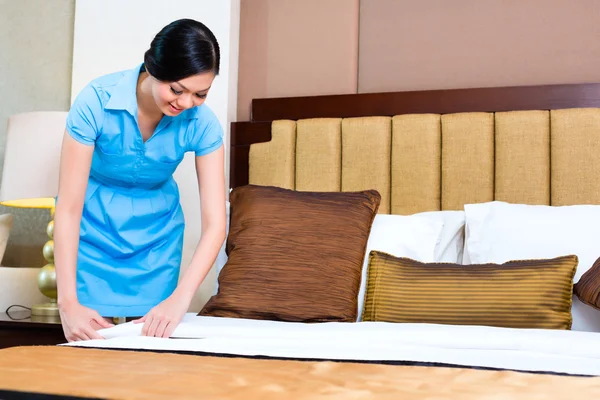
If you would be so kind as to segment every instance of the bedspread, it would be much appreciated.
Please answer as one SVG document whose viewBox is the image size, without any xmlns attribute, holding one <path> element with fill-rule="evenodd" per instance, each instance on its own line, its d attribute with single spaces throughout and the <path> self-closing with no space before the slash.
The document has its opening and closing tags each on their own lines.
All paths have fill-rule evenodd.
<svg viewBox="0 0 600 400">
<path fill-rule="evenodd" d="M 81 397 L 133 399 L 252 399 L 396 399 L 400 398 L 421 399 L 506 399 L 516 400 L 547 399 L 567 399 L 600 396 L 600 377 L 585 377 L 452 367 L 392 365 L 368 363 L 329 361 L 305 361 L 213 356 L 175 353 L 52 346 L 17 347 L 0 350 L 0 389 L 16 398 L 26 392 L 30 392 Z"/>
</svg>

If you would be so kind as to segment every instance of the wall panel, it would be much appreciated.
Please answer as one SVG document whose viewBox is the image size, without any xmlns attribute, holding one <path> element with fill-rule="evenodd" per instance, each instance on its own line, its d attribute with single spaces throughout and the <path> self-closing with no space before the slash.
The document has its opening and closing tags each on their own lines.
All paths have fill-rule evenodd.
<svg viewBox="0 0 600 400">
<path fill-rule="evenodd" d="M 494 0 L 361 0 L 360 12 L 359 92 L 370 92 L 545 84 L 600 81 L 600 25 L 597 20 L 600 15 L 600 2 L 596 0 L 526 0 L 516 1 Z"/>
<path fill-rule="evenodd" d="M 239 120 L 249 120 L 251 100 L 255 98 L 347 93 L 356 93 L 358 69 L 358 18 L 359 0 L 241 0 L 238 106 L 237 116 Z"/>
</svg>

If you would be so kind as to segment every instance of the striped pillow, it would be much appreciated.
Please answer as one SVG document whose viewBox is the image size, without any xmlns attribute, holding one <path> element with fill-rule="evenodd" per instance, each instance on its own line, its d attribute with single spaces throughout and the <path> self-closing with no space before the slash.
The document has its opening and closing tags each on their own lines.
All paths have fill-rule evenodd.
<svg viewBox="0 0 600 400">
<path fill-rule="evenodd" d="M 592 267 L 583 274 L 577 284 L 575 285 L 574 292 L 583 303 L 600 310 L 600 257 L 594 263 Z"/>
<path fill-rule="evenodd" d="M 571 308 L 573 288 L 573 278 L 578 262 L 577 256 L 571 255 L 552 259 L 511 261 L 501 264 L 476 264 L 468 266 L 450 263 L 423 263 L 411 259 L 395 257 L 382 252 L 372 251 L 369 257 L 369 267 L 363 320 L 402 323 L 429 323 L 463 325 L 479 325 L 516 328 L 570 329 L 572 323 Z"/>
</svg>

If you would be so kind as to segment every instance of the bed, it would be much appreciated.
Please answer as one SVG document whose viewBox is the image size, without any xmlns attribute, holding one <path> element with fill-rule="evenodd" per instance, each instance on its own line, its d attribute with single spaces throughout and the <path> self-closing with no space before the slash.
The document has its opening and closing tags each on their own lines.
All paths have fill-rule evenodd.
<svg viewBox="0 0 600 400">
<path fill-rule="evenodd" d="M 231 124 L 229 168 L 230 185 L 228 238 L 216 263 L 218 279 L 213 295 L 198 313 L 188 313 L 170 339 L 143 338 L 140 325 L 128 323 L 100 331 L 105 339 L 51 346 L 9 348 L 0 351 L 0 398 L 27 398 L 35 393 L 65 398 L 124 398 L 299 399 L 344 398 L 479 399 L 484 398 L 561 399 L 600 394 L 600 253 L 596 245 L 600 224 L 600 84 L 542 86 L 337 95 L 253 100 L 250 120 Z"/>
</svg>

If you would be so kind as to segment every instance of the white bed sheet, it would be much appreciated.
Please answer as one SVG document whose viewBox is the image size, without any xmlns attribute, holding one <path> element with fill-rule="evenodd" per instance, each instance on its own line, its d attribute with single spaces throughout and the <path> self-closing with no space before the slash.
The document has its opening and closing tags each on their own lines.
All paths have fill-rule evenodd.
<svg viewBox="0 0 600 400">
<path fill-rule="evenodd" d="M 600 375 L 600 333 L 571 331 L 501 328 L 477 326 L 462 326 L 427 324 L 398 324 L 374 322 L 309 324 L 208 317 L 187 314 L 170 339 L 150 338 L 141 335 L 142 325 L 129 323 L 98 331 L 107 339 L 68 343 L 64 345 L 85 347 L 182 351 L 192 351 L 245 356 L 260 356 L 301 359 L 400 361 L 441 363 L 477 367 L 485 367 L 529 371 L 541 371 L 572 374 Z"/>
</svg>

